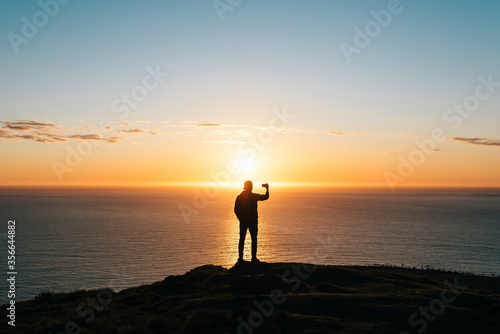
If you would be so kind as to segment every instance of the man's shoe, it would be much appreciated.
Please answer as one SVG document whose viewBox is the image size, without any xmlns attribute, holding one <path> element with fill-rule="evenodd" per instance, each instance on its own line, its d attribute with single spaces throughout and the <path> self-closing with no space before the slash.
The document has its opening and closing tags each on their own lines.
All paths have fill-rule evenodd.
<svg viewBox="0 0 500 334">
<path fill-rule="evenodd" d="M 252 263 L 260 263 L 261 261 L 260 260 L 256 258 L 252 258 Z"/>
<path fill-rule="evenodd" d="M 240 263 L 245 262 L 241 256 L 240 259 L 239 257 L 237 262 Z"/>
</svg>

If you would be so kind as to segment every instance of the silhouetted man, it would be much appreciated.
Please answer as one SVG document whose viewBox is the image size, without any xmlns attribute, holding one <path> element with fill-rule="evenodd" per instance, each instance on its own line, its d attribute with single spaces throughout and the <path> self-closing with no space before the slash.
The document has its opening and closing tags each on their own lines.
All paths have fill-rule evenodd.
<svg viewBox="0 0 500 334">
<path fill-rule="evenodd" d="M 252 241 L 252 262 L 259 262 L 256 256 L 257 250 L 258 217 L 257 206 L 257 201 L 267 200 L 269 197 L 269 188 L 268 184 L 262 184 L 266 189 L 266 194 L 263 195 L 252 193 L 253 187 L 252 181 L 244 181 L 244 189 L 241 194 L 237 196 L 235 203 L 234 211 L 240 223 L 239 255 L 238 263 L 239 262 L 243 261 L 243 257 L 244 243 L 246 236 L 247 229 L 249 229 Z"/>
</svg>

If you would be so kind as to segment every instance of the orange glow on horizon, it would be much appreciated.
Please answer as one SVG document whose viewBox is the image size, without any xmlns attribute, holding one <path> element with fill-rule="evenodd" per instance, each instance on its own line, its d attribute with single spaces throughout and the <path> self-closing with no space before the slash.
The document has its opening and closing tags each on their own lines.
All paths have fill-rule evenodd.
<svg viewBox="0 0 500 334">
<path fill-rule="evenodd" d="M 284 188 L 295 187 L 333 188 L 371 188 L 390 189 L 385 175 L 389 172 L 399 178 L 401 159 L 407 159 L 408 153 L 379 154 L 382 149 L 373 144 L 369 152 L 367 147 L 361 146 L 357 148 L 353 145 L 350 149 L 330 143 L 332 136 L 311 138 L 300 135 L 280 134 L 281 138 L 251 155 L 240 153 L 238 145 L 218 144 L 201 144 L 197 141 L 177 142 L 174 146 L 164 142 L 138 145 L 123 143 L 95 146 L 91 154 L 82 158 L 78 164 L 67 166 L 67 155 L 64 144 L 12 143 L 4 153 L 4 160 L 10 162 L 0 165 L 0 186 L 103 187 L 119 187 L 204 186 L 208 183 L 217 183 L 229 188 L 237 188 L 248 179 Z M 420 165 L 414 167 L 412 172 L 402 178 L 394 188 L 487 188 L 500 187 L 500 156 L 484 154 L 497 148 L 469 147 L 461 151 L 453 145 L 449 150 L 436 153 L 428 158 Z M 54 161 L 67 167 L 61 171 L 61 183 L 53 168 Z"/>
</svg>

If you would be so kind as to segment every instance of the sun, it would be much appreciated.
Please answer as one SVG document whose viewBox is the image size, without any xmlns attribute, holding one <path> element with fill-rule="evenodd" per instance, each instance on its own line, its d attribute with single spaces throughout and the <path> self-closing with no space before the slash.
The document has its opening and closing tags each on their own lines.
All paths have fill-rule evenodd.
<svg viewBox="0 0 500 334">
<path fill-rule="evenodd" d="M 238 167 L 241 171 L 243 173 L 249 173 L 254 171 L 255 169 L 255 163 L 253 159 L 249 158 L 240 158 L 238 161 Z"/>
</svg>

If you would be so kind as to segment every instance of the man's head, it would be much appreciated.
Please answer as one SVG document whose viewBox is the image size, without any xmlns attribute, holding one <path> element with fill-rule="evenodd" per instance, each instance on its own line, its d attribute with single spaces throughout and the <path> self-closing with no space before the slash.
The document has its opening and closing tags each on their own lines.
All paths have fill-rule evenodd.
<svg viewBox="0 0 500 334">
<path fill-rule="evenodd" d="M 244 190 L 248 191 L 252 191 L 253 189 L 253 185 L 252 181 L 248 180 L 244 182 Z"/>
</svg>

